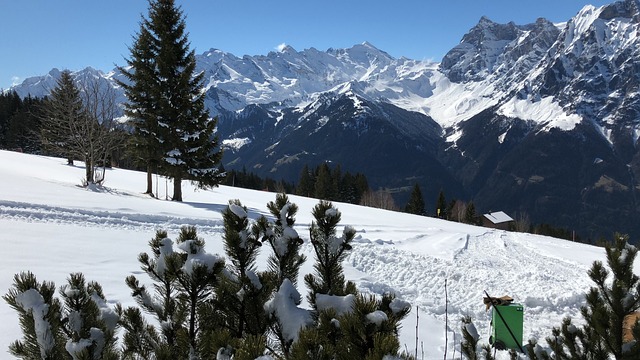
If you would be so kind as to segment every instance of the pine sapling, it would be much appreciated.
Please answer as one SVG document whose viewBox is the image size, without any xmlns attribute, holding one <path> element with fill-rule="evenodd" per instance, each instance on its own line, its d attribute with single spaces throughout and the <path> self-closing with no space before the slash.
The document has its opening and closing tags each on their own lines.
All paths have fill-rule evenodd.
<svg viewBox="0 0 640 360">
<path fill-rule="evenodd" d="M 23 338 L 10 344 L 9 349 L 10 354 L 22 359 L 43 359 L 50 360 L 63 358 L 66 352 L 64 348 L 64 338 L 61 329 L 61 302 L 54 297 L 56 288 L 53 282 L 38 282 L 34 274 L 30 272 L 22 272 L 14 276 L 13 286 L 3 298 L 11 308 L 17 311 Z"/>
</svg>

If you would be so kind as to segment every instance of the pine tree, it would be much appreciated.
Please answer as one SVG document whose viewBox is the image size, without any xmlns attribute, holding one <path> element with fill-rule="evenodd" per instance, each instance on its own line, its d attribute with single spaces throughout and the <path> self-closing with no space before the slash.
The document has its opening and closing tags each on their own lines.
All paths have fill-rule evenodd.
<svg viewBox="0 0 640 360">
<path fill-rule="evenodd" d="M 355 236 L 355 229 L 349 226 L 345 227 L 341 236 L 337 237 L 337 226 L 341 219 L 341 213 L 329 202 L 321 200 L 313 209 L 312 214 L 314 218 L 310 230 L 310 237 L 316 256 L 316 261 L 314 265 L 315 274 L 309 274 L 305 276 L 305 283 L 310 290 L 309 297 L 310 304 L 315 308 L 316 304 L 315 298 L 317 294 L 321 294 L 343 296 L 356 293 L 356 288 L 354 283 L 345 280 L 342 262 L 347 257 L 347 251 L 351 250 L 351 243 Z"/>
<path fill-rule="evenodd" d="M 202 309 L 210 299 L 219 280 L 224 263 L 218 256 L 206 253 L 204 249 L 204 240 L 198 237 L 195 228 L 187 226 L 182 228 L 176 242 L 179 251 L 174 251 L 172 239 L 167 238 L 167 232 L 158 231 L 154 239 L 149 242 L 154 258 L 145 253 L 138 255 L 142 270 L 154 281 L 155 296 L 132 275 L 127 278 L 126 282 L 133 292 L 132 294 L 140 306 L 155 317 L 161 325 L 160 334 L 161 341 L 155 346 L 154 353 L 161 358 L 184 358 L 198 353 L 201 328 Z M 126 327 L 138 330 L 146 328 L 146 324 L 132 316 Z M 137 353 L 138 349 L 124 349 L 127 351 Z M 154 334 L 150 333 L 148 339 L 154 339 Z"/>
<path fill-rule="evenodd" d="M 436 204 L 436 217 L 444 219 L 448 219 L 448 215 L 447 211 L 448 207 L 447 205 L 445 196 L 443 191 L 441 190 L 439 193 L 438 198 Z"/>
<path fill-rule="evenodd" d="M 264 334 L 268 328 L 267 317 L 263 307 L 274 287 L 272 278 L 267 274 L 258 273 L 256 265 L 256 259 L 261 248 L 260 238 L 261 232 L 260 228 L 254 224 L 250 224 L 246 209 L 239 200 L 232 200 L 222 213 L 224 222 L 224 231 L 223 240 L 228 263 L 225 273 L 216 289 L 216 301 L 207 310 L 210 318 L 209 322 L 216 321 L 211 317 L 218 317 L 219 328 L 225 329 L 229 334 L 231 338 L 240 339 L 249 335 L 260 336 Z"/>
<path fill-rule="evenodd" d="M 130 139 L 129 146 L 137 163 L 145 166 L 147 173 L 147 186 L 145 194 L 153 194 L 152 174 L 158 167 L 161 157 L 161 144 L 157 118 L 155 111 L 154 98 L 158 95 L 153 92 L 159 88 L 155 62 L 156 50 L 154 46 L 153 37 L 149 30 L 150 25 L 148 21 L 143 19 L 133 45 L 129 48 L 131 59 L 126 59 L 127 67 L 118 66 L 118 70 L 124 75 L 126 81 L 118 81 L 119 85 L 124 89 L 127 100 L 124 105 L 125 115 L 129 118 L 128 123 L 133 127 L 133 133 Z"/>
<path fill-rule="evenodd" d="M 351 247 L 351 243 L 355 235 L 355 230 L 347 226 L 340 237 L 337 236 L 337 227 L 342 215 L 330 202 L 320 201 L 313 209 L 314 220 L 310 230 L 310 236 L 315 252 L 314 274 L 308 274 L 304 279 L 310 291 L 308 297 L 317 326 L 304 328 L 300 333 L 298 341 L 291 347 L 290 359 L 380 359 L 388 355 L 397 356 L 400 348 L 398 337 L 399 322 L 409 313 L 410 307 L 408 303 L 398 300 L 393 295 L 385 294 L 380 300 L 370 296 L 359 295 L 353 283 L 345 280 L 342 263 Z"/>
<path fill-rule="evenodd" d="M 85 120 L 85 114 L 84 107 L 79 89 L 76 86 L 69 70 L 63 70 L 57 82 L 56 87 L 52 90 L 50 95 L 43 108 L 42 121 L 42 130 L 41 137 L 44 148 L 53 155 L 66 157 L 68 164 L 72 165 L 75 157 L 79 155 L 84 161 L 84 153 L 81 151 L 83 147 L 79 146 L 77 142 L 84 141 L 77 136 Z"/>
<path fill-rule="evenodd" d="M 314 197 L 325 200 L 331 200 L 333 197 L 333 182 L 331 174 L 331 170 L 327 164 L 328 163 L 323 163 L 317 168 L 317 172 L 316 179 L 314 189 Z"/>
<path fill-rule="evenodd" d="M 465 223 L 470 224 L 477 224 L 478 222 L 476 211 L 474 203 L 471 200 L 467 205 L 465 210 L 464 221 Z"/>
<path fill-rule="evenodd" d="M 306 261 L 306 256 L 300 253 L 300 248 L 303 242 L 293 228 L 298 209 L 297 205 L 290 202 L 288 197 L 285 193 L 276 194 L 276 201 L 267 203 L 267 207 L 275 220 L 273 223 L 267 223 L 265 218 L 260 219 L 265 234 L 263 241 L 268 242 L 273 251 L 268 260 L 269 270 L 275 274 L 277 281 L 278 288 L 285 279 L 289 279 L 295 287 L 296 286 L 301 265 Z"/>
<path fill-rule="evenodd" d="M 116 339 L 115 334 L 120 318 L 119 307 L 115 310 L 108 307 L 101 286 L 95 282 L 86 283 L 83 273 L 72 273 L 68 279 L 68 284 L 61 287 L 60 292 L 63 302 L 62 317 L 63 331 L 68 338 L 65 347 L 73 359 L 119 359 L 119 354 L 116 348 Z"/>
<path fill-rule="evenodd" d="M 462 318 L 462 333 L 463 339 L 461 343 L 461 352 L 467 359 L 472 360 L 478 360 L 479 358 L 477 351 L 478 351 L 478 344 L 479 336 L 477 330 L 472 322 L 471 317 L 467 316 Z"/>
<path fill-rule="evenodd" d="M 405 208 L 405 212 L 412 214 L 421 215 L 425 215 L 425 206 L 423 197 L 419 186 L 416 182 L 413 189 L 409 200 Z"/>
<path fill-rule="evenodd" d="M 638 249 L 628 243 L 628 236 L 615 234 L 614 244 L 607 246 L 606 251 L 607 264 L 610 270 L 606 269 L 600 261 L 595 261 L 588 273 L 595 285 L 591 288 L 586 297 L 587 305 L 580 310 L 586 322 L 586 332 L 593 332 L 613 357 L 618 360 L 640 358 L 640 344 L 635 342 L 625 343 L 623 339 L 623 325 L 625 317 L 640 309 L 640 278 L 633 273 L 633 265 Z M 640 326 L 637 322 L 633 330 L 635 334 L 640 334 Z M 613 276 L 610 282 L 609 275 Z M 597 340 L 595 344 L 601 344 Z"/>
<path fill-rule="evenodd" d="M 2 297 L 9 306 L 18 312 L 20 326 L 22 330 L 23 338 L 10 344 L 9 351 L 12 355 L 22 359 L 42 359 L 51 360 L 64 358 L 66 351 L 64 347 L 64 339 L 62 331 L 61 314 L 62 305 L 58 299 L 54 297 L 56 288 L 53 282 L 38 282 L 34 274 L 30 272 L 24 272 L 14 276 L 14 284 L 7 294 Z"/>
<path fill-rule="evenodd" d="M 277 291 L 270 303 L 271 307 L 267 306 L 270 319 L 270 330 L 277 340 L 277 347 L 285 356 L 289 356 L 291 346 L 294 338 L 293 334 L 289 334 L 287 330 L 290 324 L 286 324 L 287 319 L 281 319 L 279 310 L 275 303 L 277 301 L 285 301 L 288 307 L 302 316 L 302 323 L 305 324 L 307 311 L 296 307 L 300 306 L 301 297 L 296 288 L 300 268 L 307 258 L 299 252 L 303 242 L 293 228 L 298 207 L 289 201 L 288 195 L 281 193 L 276 195 L 276 201 L 266 204 L 275 221 L 271 222 L 264 217 L 259 218 L 258 224 L 264 236 L 262 240 L 270 245 L 272 252 L 268 259 L 269 272 L 273 274 Z M 295 298 L 288 301 L 286 296 Z"/>
<path fill-rule="evenodd" d="M 202 91 L 203 73 L 195 74 L 196 63 L 194 50 L 190 50 L 183 13 L 173 0 L 151 0 L 148 19 L 143 20 L 138 37 L 132 49 L 132 58 L 130 62 L 134 73 L 129 73 L 131 83 L 128 93 L 132 95 L 130 109 L 134 118 L 141 119 L 137 122 L 142 132 L 155 133 L 155 139 L 138 141 L 143 146 L 150 145 L 149 153 L 142 156 L 152 158 L 156 156 L 156 145 L 160 144 L 159 171 L 173 179 L 173 201 L 182 201 L 182 179 L 190 180 L 202 188 L 215 187 L 223 180 L 225 174 L 220 174 L 217 166 L 222 156 L 222 151 L 217 149 L 218 141 L 215 131 L 218 119 L 210 118 L 204 104 L 204 92 Z M 153 166 L 152 160 L 147 159 L 147 166 Z"/>
</svg>

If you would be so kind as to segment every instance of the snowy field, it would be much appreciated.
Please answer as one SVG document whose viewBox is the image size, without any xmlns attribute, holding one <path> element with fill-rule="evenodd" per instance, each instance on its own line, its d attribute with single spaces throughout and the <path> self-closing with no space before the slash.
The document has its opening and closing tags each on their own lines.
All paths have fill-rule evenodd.
<svg viewBox="0 0 640 360">
<path fill-rule="evenodd" d="M 486 312 L 482 300 L 485 290 L 493 296 L 509 295 L 525 307 L 524 337 L 543 340 L 566 315 L 580 320 L 579 309 L 591 284 L 586 272 L 594 260 L 604 260 L 604 249 L 547 237 L 482 228 L 429 218 L 345 204 L 335 203 L 342 214 L 341 226 L 351 225 L 358 231 L 353 249 L 345 264 L 347 279 L 354 281 L 362 292 L 377 294 L 392 292 L 413 305 L 413 311 L 403 324 L 401 340 L 408 351 L 414 353 L 416 346 L 416 306 L 419 314 L 418 339 L 418 359 L 442 359 L 446 347 L 448 359 L 459 358 L 460 318 L 470 314 L 484 343 L 488 342 L 490 313 Z M 207 252 L 223 254 L 221 213 L 230 199 L 239 199 L 248 209 L 251 218 L 269 214 L 265 204 L 275 199 L 275 193 L 248 190 L 223 186 L 209 191 L 195 191 L 186 181 L 183 188 L 184 203 L 164 201 L 166 180 L 161 177 L 158 188 L 161 200 L 142 195 L 146 174 L 119 169 L 107 170 L 105 186 L 94 191 L 78 187 L 85 172 L 81 162 L 69 167 L 66 160 L 0 151 L 0 291 L 4 296 L 13 283 L 13 274 L 27 270 L 34 272 L 39 281 L 50 280 L 61 286 L 71 272 L 83 272 L 87 279 L 101 283 L 110 302 L 129 306 L 135 304 L 124 281 L 129 274 L 141 274 L 136 255 L 148 251 L 147 243 L 154 235 L 156 229 L 165 229 L 173 239 L 182 225 L 194 225 L 205 240 Z M 312 271 L 313 255 L 308 233 L 312 219 L 311 210 L 318 200 L 290 195 L 290 200 L 299 206 L 295 229 L 305 241 L 303 249 L 308 258 L 301 271 L 301 277 Z M 21 336 L 16 313 L 0 300 L 0 359 L 10 358 L 7 345 Z M 265 247 L 260 262 L 264 264 L 269 252 Z M 306 296 L 304 282 L 300 280 L 300 293 Z M 447 343 L 445 339 L 447 312 L 448 318 Z"/>
</svg>

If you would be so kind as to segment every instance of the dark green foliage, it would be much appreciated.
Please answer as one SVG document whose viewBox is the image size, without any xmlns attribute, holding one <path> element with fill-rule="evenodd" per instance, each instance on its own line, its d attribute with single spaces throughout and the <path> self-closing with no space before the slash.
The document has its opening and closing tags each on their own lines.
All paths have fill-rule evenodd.
<svg viewBox="0 0 640 360">
<path fill-rule="evenodd" d="M 296 189 L 296 194 L 308 197 L 312 197 L 315 193 L 314 185 L 315 181 L 309 168 L 306 164 L 305 165 L 301 172 L 299 181 L 298 185 Z"/>
<path fill-rule="evenodd" d="M 131 307 L 124 310 L 121 319 L 121 325 L 124 330 L 124 335 L 122 339 L 122 345 L 123 351 L 122 355 L 123 359 L 149 359 L 155 354 L 158 346 L 161 342 L 160 336 L 153 325 L 148 324 L 139 308 Z"/>
<path fill-rule="evenodd" d="M 313 315 L 317 322 L 316 326 L 303 329 L 297 342 L 292 345 L 289 359 L 380 359 L 384 356 L 398 354 L 399 349 L 398 334 L 399 323 L 410 312 L 410 306 L 406 303 L 397 301 L 392 295 L 386 294 L 380 299 L 358 294 L 354 284 L 345 280 L 342 263 L 351 247 L 351 243 L 355 235 L 355 230 L 347 226 L 340 237 L 337 236 L 337 226 L 341 219 L 341 213 L 329 202 L 321 200 L 312 211 L 314 218 L 310 231 L 310 237 L 315 253 L 314 274 L 305 275 L 305 282 L 309 290 L 308 299 L 314 310 Z M 336 309 L 326 303 L 319 307 L 318 301 L 321 294 L 325 298 L 343 303 L 353 303 L 346 308 Z"/>
<path fill-rule="evenodd" d="M 12 343 L 9 348 L 10 354 L 23 359 L 67 359 L 71 353 L 79 359 L 119 359 L 120 355 L 116 347 L 115 332 L 118 326 L 121 310 L 118 305 L 114 310 L 107 306 L 101 287 L 95 282 L 86 283 L 83 274 L 71 274 L 66 285 L 61 287 L 60 294 L 62 301 L 55 297 L 55 284 L 46 282 L 38 283 L 34 275 L 29 272 L 15 275 L 13 288 L 2 298 L 18 313 L 23 334 L 23 339 Z"/>
<path fill-rule="evenodd" d="M 43 101 L 29 96 L 21 100 L 15 91 L 11 91 L 6 93 L 0 93 L 0 148 L 5 149 L 11 149 L 28 153 L 40 153 L 42 149 L 40 138 L 40 129 L 41 125 L 40 112 L 42 107 Z"/>
<path fill-rule="evenodd" d="M 405 208 L 405 212 L 412 214 L 421 215 L 425 215 L 425 206 L 424 201 L 420 187 L 418 184 L 415 184 L 411 193 L 410 198 Z"/>
<path fill-rule="evenodd" d="M 154 89 L 157 89 L 157 75 L 154 63 L 155 51 L 153 41 L 153 37 L 148 28 L 148 23 L 143 21 L 134 43 L 129 49 L 132 58 L 126 60 L 128 67 L 119 66 L 118 70 L 122 73 L 127 81 L 117 81 L 124 90 L 128 101 L 124 103 L 124 112 L 129 119 L 129 123 L 132 127 L 132 133 L 128 145 L 135 164 L 145 166 L 147 173 L 147 189 L 145 193 L 152 194 L 153 190 L 152 183 L 152 171 L 157 170 L 161 157 L 161 146 L 157 119 L 154 113 Z"/>
<path fill-rule="evenodd" d="M 608 269 L 599 261 L 594 262 L 588 274 L 595 284 L 587 294 L 586 299 L 587 305 L 581 309 L 582 314 L 586 321 L 586 331 L 591 332 L 601 340 L 595 342 L 596 346 L 601 341 L 605 349 L 618 360 L 625 359 L 635 359 L 640 358 L 640 344 L 623 344 L 623 323 L 626 316 L 640 309 L 640 279 L 633 272 L 633 264 L 638 250 L 633 246 L 629 245 L 627 236 L 618 234 L 614 236 L 615 244 L 605 247 Z M 612 274 L 612 282 L 608 281 Z M 636 324 L 636 328 L 640 327 Z"/>
<path fill-rule="evenodd" d="M 83 152 L 78 151 L 79 145 L 75 142 L 84 140 L 75 138 L 85 120 L 84 106 L 82 100 L 79 89 L 76 86 L 70 72 L 67 70 L 62 72 L 56 86 L 51 92 L 50 96 L 46 101 L 43 109 L 42 118 L 42 125 L 41 140 L 44 148 L 50 155 L 66 157 L 69 163 L 73 163 L 74 158 L 79 158 L 84 160 Z"/>
<path fill-rule="evenodd" d="M 363 194 L 369 190 L 368 182 L 365 176 L 360 173 L 353 175 L 347 171 L 343 173 L 339 164 L 332 170 L 326 162 L 311 170 L 306 164 L 301 173 L 299 182 L 296 188 L 296 194 L 303 196 L 317 198 L 329 201 L 335 201 L 359 204 L 362 198 Z"/>
<path fill-rule="evenodd" d="M 150 294 L 146 287 L 141 285 L 133 275 L 127 278 L 126 283 L 132 290 L 132 294 L 141 308 L 153 315 L 161 325 L 160 334 L 161 340 L 154 349 L 156 353 L 163 353 L 170 358 L 180 358 L 188 355 L 191 349 L 197 349 L 200 328 L 201 310 L 213 293 L 213 288 L 218 282 L 224 264 L 222 260 L 204 252 L 204 240 L 198 237 L 194 227 L 183 227 L 176 241 L 177 246 L 183 252 L 175 252 L 171 240 L 167 238 L 166 232 L 158 231 L 155 238 L 149 242 L 153 256 L 143 253 L 139 255 L 142 270 L 154 281 L 154 295 Z M 146 323 L 133 323 L 136 329 L 147 328 Z M 151 334 L 149 340 L 156 336 Z"/>
<path fill-rule="evenodd" d="M 117 307 L 117 312 L 107 306 L 101 286 L 95 282 L 90 282 L 86 284 L 84 276 L 80 273 L 73 273 L 68 279 L 68 283 L 60 288 L 60 295 L 63 301 L 62 316 L 62 330 L 70 342 L 67 342 L 67 352 L 73 352 L 78 358 L 97 359 L 118 359 L 119 355 L 116 349 L 115 331 L 119 323 L 121 310 Z"/>
<path fill-rule="evenodd" d="M 2 297 L 18 314 L 20 326 L 22 330 L 23 338 L 10 344 L 9 351 L 12 355 L 22 359 L 63 359 L 65 352 L 62 332 L 61 314 L 62 305 L 58 299 L 54 298 L 55 292 L 55 284 L 48 282 L 39 283 L 32 272 L 23 272 L 14 276 L 14 284 L 7 294 Z M 34 298 L 41 297 L 40 304 L 45 306 L 40 307 L 38 303 L 34 303 L 35 306 L 29 306 L 28 295 Z M 36 336 L 36 328 L 39 324 L 45 336 L 41 337 Z"/>
<path fill-rule="evenodd" d="M 131 58 L 128 63 L 132 71 L 125 70 L 129 84 L 124 84 L 130 102 L 127 106 L 127 112 L 134 120 L 132 124 L 136 127 L 133 148 L 150 170 L 157 163 L 159 172 L 172 178 L 174 185 L 172 200 L 182 201 L 181 180 L 187 179 L 204 188 L 217 186 L 225 176 L 219 172 L 218 165 L 222 156 L 215 133 L 217 118 L 211 120 L 204 104 L 204 92 L 202 91 L 203 73 L 196 74 L 195 70 L 196 64 L 194 51 L 189 49 L 189 44 L 184 16 L 180 8 L 176 6 L 173 0 L 151 0 L 148 19 L 143 19 L 140 30 L 134 44 L 131 48 Z M 150 191 L 150 177 L 148 172 L 147 191 Z"/>
<path fill-rule="evenodd" d="M 481 222 L 477 215 L 474 203 L 470 201 L 467 205 L 465 210 L 464 221 L 464 222 L 468 224 L 479 225 Z"/>
<path fill-rule="evenodd" d="M 209 322 L 217 322 L 220 328 L 227 330 L 231 338 L 240 339 L 248 335 L 259 336 L 263 335 L 268 327 L 267 315 L 262 306 L 268 299 L 273 289 L 273 280 L 269 273 L 257 273 L 256 260 L 261 248 L 260 238 L 261 230 L 257 225 L 251 225 L 246 210 L 238 199 L 229 202 L 229 206 L 222 212 L 225 229 L 223 239 L 228 262 L 225 274 L 216 289 L 214 306 L 205 308 Z"/>
<path fill-rule="evenodd" d="M 355 283 L 345 281 L 342 264 L 347 255 L 346 251 L 351 250 L 351 242 L 355 236 L 355 228 L 345 227 L 342 235 L 337 238 L 337 226 L 341 219 L 341 213 L 329 202 L 321 200 L 313 209 L 312 214 L 314 218 L 310 230 L 310 237 L 316 256 L 316 261 L 314 265 L 315 274 L 309 274 L 305 276 L 305 283 L 310 290 L 309 301 L 315 309 L 315 298 L 316 294 L 338 295 L 342 296 L 356 293 Z"/>
<path fill-rule="evenodd" d="M 531 341 L 527 346 L 527 350 L 532 359 L 566 359 L 605 360 L 613 357 L 617 360 L 627 360 L 640 358 L 640 345 L 635 341 L 624 342 L 623 327 L 625 317 L 632 314 L 640 309 L 640 278 L 633 273 L 633 266 L 637 253 L 637 248 L 628 244 L 628 236 L 615 233 L 613 242 L 605 247 L 608 269 L 599 261 L 595 261 L 588 273 L 595 285 L 589 291 L 586 296 L 586 305 L 581 308 L 581 312 L 586 324 L 580 328 L 573 325 L 570 318 L 564 319 L 560 328 L 554 328 L 551 336 L 547 338 L 547 342 L 554 355 L 548 356 L 539 350 L 538 345 Z M 633 336 L 637 339 L 640 334 L 640 325 L 637 321 L 632 327 Z"/>
<path fill-rule="evenodd" d="M 300 266 L 306 261 L 306 256 L 300 254 L 300 248 L 303 242 L 293 228 L 295 221 L 295 216 L 298 210 L 297 205 L 290 203 L 287 195 L 283 193 L 276 195 L 276 202 L 268 202 L 267 206 L 271 214 L 275 219 L 273 223 L 266 222 L 266 218 L 259 219 L 259 223 L 262 227 L 264 235 L 263 240 L 269 243 L 273 251 L 268 260 L 269 270 L 274 273 L 277 280 L 277 286 L 281 285 L 284 279 L 289 279 L 295 287 L 298 279 Z"/>
<path fill-rule="evenodd" d="M 198 359 L 227 358 L 253 360 L 267 354 L 280 359 L 380 359 L 387 355 L 408 359 L 412 358 L 400 352 L 398 334 L 400 323 L 410 311 L 410 305 L 389 294 L 380 297 L 358 294 L 354 284 L 345 280 L 342 265 L 355 234 L 352 228 L 346 227 L 341 236 L 336 236 L 341 214 L 330 202 L 322 201 L 313 209 L 314 221 L 310 229 L 311 239 L 316 255 L 315 274 L 306 276 L 305 280 L 311 289 L 309 297 L 316 312 L 300 308 L 301 297 L 294 284 L 305 257 L 299 253 L 303 243 L 293 228 L 298 207 L 284 194 L 277 194 L 276 200 L 266 204 L 274 220 L 263 217 L 252 223 L 239 200 L 232 200 L 223 212 L 224 228 L 223 242 L 228 261 L 226 265 L 219 257 L 204 252 L 204 239 L 198 237 L 195 227 L 184 226 L 173 244 L 164 231 L 157 231 L 155 237 L 149 241 L 150 252 L 138 255 L 141 268 L 153 283 L 148 289 L 133 275 L 125 279 L 139 307 L 109 308 L 100 285 L 94 282 L 86 283 L 83 274 L 72 274 L 59 292 L 61 300 L 55 298 L 55 286 L 51 283 L 39 284 L 31 273 L 16 274 L 14 287 L 3 298 L 18 312 L 24 338 L 10 345 L 10 354 L 25 359 L 68 359 L 70 351 L 79 359 Z M 266 272 L 257 272 L 256 259 L 263 243 L 268 244 L 272 251 Z M 44 343 L 35 330 L 44 329 L 51 340 Z M 119 326 L 123 330 L 118 349 L 114 333 Z M 320 293 L 324 296 L 319 312 L 315 300 Z M 148 322 L 148 315 L 155 321 Z"/>
<path fill-rule="evenodd" d="M 553 225 L 543 223 L 538 225 L 534 226 L 531 232 L 535 234 L 545 235 L 557 238 L 570 240 L 574 240 L 578 242 L 582 242 L 582 239 L 572 231 L 568 229 L 552 226 Z"/>
</svg>

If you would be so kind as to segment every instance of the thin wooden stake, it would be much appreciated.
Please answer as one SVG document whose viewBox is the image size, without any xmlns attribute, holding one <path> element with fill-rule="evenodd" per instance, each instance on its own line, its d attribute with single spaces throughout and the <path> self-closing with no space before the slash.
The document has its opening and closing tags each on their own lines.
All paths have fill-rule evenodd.
<svg viewBox="0 0 640 360">
<path fill-rule="evenodd" d="M 416 325 L 415 336 L 416 334 L 415 341 L 415 357 L 417 360 L 418 350 L 418 339 L 419 321 L 419 308 L 420 307 L 416 306 Z"/>
<path fill-rule="evenodd" d="M 448 305 L 447 284 L 447 279 L 445 279 L 445 343 L 444 356 L 444 360 L 446 360 L 447 356 L 448 342 Z"/>
</svg>

